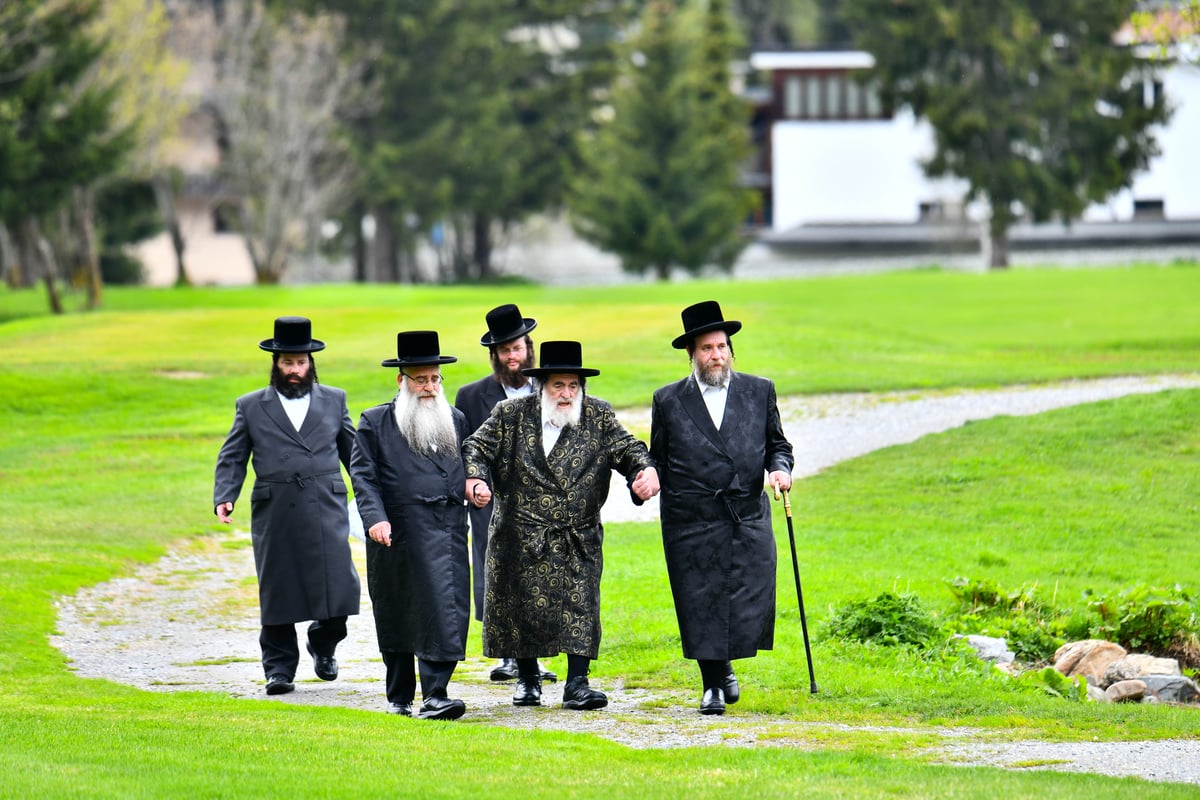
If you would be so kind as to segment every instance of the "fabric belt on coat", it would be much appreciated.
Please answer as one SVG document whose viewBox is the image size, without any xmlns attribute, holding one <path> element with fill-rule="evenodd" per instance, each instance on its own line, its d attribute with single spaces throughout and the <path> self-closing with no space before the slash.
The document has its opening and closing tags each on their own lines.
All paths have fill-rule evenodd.
<svg viewBox="0 0 1200 800">
<path fill-rule="evenodd" d="M 582 520 L 549 523 L 518 511 L 514 516 L 513 523 L 522 533 L 522 537 L 525 541 L 525 549 L 540 558 L 546 554 L 551 534 L 558 534 L 568 542 L 574 551 L 581 554 L 585 552 L 584 541 L 579 534 L 579 530 L 590 530 L 599 526 L 600 520 L 598 515 Z"/>
<path fill-rule="evenodd" d="M 735 501 L 751 500 L 757 497 L 757 493 L 748 493 L 739 490 L 717 489 L 712 491 L 680 490 L 677 494 L 687 497 L 697 497 L 716 500 L 724 505 L 732 522 L 741 524 L 742 520 L 735 507 Z"/>
<path fill-rule="evenodd" d="M 465 498 L 443 495 L 437 496 L 419 497 L 406 501 L 401 501 L 393 504 L 397 506 L 412 506 L 421 507 L 433 505 L 462 505 L 466 503 Z"/>
<path fill-rule="evenodd" d="M 271 484 L 284 484 L 295 483 L 298 487 L 302 489 L 306 487 L 307 482 L 321 478 L 341 475 L 341 470 L 302 476 L 298 472 L 289 478 L 276 480 L 261 478 L 261 482 Z"/>
</svg>

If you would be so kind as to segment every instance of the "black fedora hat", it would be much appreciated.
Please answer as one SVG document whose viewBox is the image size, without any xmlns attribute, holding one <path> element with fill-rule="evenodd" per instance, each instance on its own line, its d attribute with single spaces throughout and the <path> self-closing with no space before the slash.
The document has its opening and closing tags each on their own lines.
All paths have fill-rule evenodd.
<svg viewBox="0 0 1200 800">
<path fill-rule="evenodd" d="M 548 375 L 558 373 L 570 373 L 585 377 L 599 375 L 599 370 L 582 367 L 581 346 L 578 341 L 548 341 L 542 343 L 540 351 L 539 367 L 522 369 L 522 374 L 542 380 Z"/>
<path fill-rule="evenodd" d="M 681 314 L 684 329 L 684 333 L 673 340 L 672 346 L 677 349 L 685 349 L 695 336 L 715 330 L 722 330 L 731 335 L 739 331 L 742 327 L 741 322 L 733 320 L 724 320 L 719 304 L 715 301 L 710 300 L 694 304 L 684 309 Z"/>
<path fill-rule="evenodd" d="M 320 340 L 313 339 L 311 335 L 311 322 L 308 318 L 296 316 L 285 316 L 276 319 L 274 325 L 274 335 L 272 339 L 261 341 L 259 345 L 261 349 L 276 353 L 311 353 L 325 349 L 325 343 Z"/>
<path fill-rule="evenodd" d="M 398 368 L 446 364 L 456 362 L 457 358 L 453 356 L 445 356 L 440 354 L 438 334 L 434 331 L 409 331 L 397 333 L 397 358 L 382 361 L 381 366 L 389 368 Z"/>
<path fill-rule="evenodd" d="M 486 320 L 488 327 L 488 332 L 481 337 L 480 344 L 486 346 L 491 346 L 514 340 L 524 336 L 537 327 L 537 319 L 523 318 L 519 309 L 515 304 L 506 304 L 496 307 L 487 313 Z"/>
</svg>

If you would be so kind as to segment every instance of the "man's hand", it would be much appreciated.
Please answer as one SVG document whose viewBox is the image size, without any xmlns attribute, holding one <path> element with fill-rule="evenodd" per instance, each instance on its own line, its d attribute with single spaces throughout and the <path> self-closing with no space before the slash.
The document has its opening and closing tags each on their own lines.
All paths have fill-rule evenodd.
<svg viewBox="0 0 1200 800">
<path fill-rule="evenodd" d="M 656 468 L 650 467 L 639 472 L 632 484 L 631 488 L 635 495 L 639 499 L 643 501 L 647 500 L 657 495 L 660 490 L 660 485 Z"/>
<path fill-rule="evenodd" d="M 392 542 L 391 537 L 391 526 L 389 521 L 386 520 L 373 524 L 369 529 L 368 534 L 369 538 L 380 544 L 390 547 Z"/>
<path fill-rule="evenodd" d="M 478 478 L 467 478 L 465 492 L 468 500 L 477 508 L 483 508 L 492 500 L 492 493 L 486 482 Z"/>
<path fill-rule="evenodd" d="M 768 479 L 769 483 L 776 492 L 786 491 L 790 491 L 792 483 L 792 477 L 790 473 L 785 471 L 774 471 L 769 474 Z"/>
<path fill-rule="evenodd" d="M 220 522 L 226 524 L 231 524 L 231 516 L 233 509 L 233 502 L 226 502 L 215 506 L 215 512 Z"/>
</svg>

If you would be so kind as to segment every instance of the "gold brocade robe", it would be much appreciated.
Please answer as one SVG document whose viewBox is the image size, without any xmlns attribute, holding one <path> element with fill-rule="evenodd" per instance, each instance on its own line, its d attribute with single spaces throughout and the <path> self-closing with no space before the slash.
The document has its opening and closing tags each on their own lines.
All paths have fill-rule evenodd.
<svg viewBox="0 0 1200 800">
<path fill-rule="evenodd" d="M 618 471 L 630 484 L 641 470 L 653 466 L 646 445 L 624 430 L 608 402 L 585 395 L 579 425 L 565 427 L 549 454 L 544 454 L 540 394 L 500 402 L 479 429 L 465 440 L 463 450 L 467 476 L 487 481 L 494 495 L 486 561 L 483 642 L 485 656 L 513 658 L 553 657 L 563 652 L 596 658 L 601 636 L 599 613 L 603 531 L 599 512 L 607 497 L 612 471 Z"/>
</svg>

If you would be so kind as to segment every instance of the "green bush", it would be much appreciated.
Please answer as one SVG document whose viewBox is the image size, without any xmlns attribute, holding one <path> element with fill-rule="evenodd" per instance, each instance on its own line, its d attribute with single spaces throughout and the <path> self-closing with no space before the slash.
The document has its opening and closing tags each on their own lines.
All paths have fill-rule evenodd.
<svg viewBox="0 0 1200 800">
<path fill-rule="evenodd" d="M 1166 589 L 1140 584 L 1122 589 L 1114 595 L 1085 593 L 1086 611 L 1074 617 L 1068 632 L 1075 638 L 1097 638 L 1115 642 L 1129 650 L 1161 655 L 1169 652 L 1193 638 L 1200 627 L 1200 614 L 1194 599 L 1178 585 Z"/>
<path fill-rule="evenodd" d="M 891 646 L 902 645 L 927 647 L 941 632 L 933 617 L 914 594 L 897 595 L 886 592 L 871 600 L 853 601 L 836 611 L 827 626 L 828 635 L 838 638 Z"/>
</svg>

